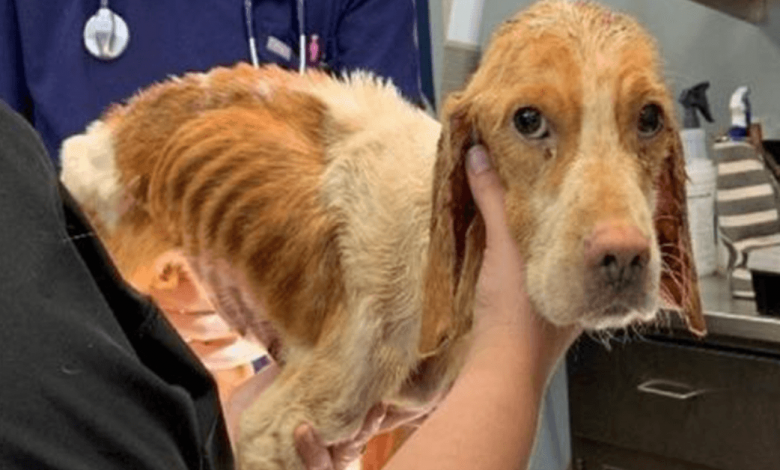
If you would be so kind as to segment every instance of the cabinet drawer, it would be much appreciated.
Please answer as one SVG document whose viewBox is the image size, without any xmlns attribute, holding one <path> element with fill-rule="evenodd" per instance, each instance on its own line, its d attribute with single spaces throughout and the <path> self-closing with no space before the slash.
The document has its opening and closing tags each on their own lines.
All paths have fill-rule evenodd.
<svg viewBox="0 0 780 470">
<path fill-rule="evenodd" d="M 582 438 L 575 438 L 572 442 L 572 461 L 571 470 L 718 470 L 710 467 L 679 461 L 640 452 L 628 450 Z"/>
<path fill-rule="evenodd" d="M 652 340 L 613 344 L 611 351 L 589 339 L 583 339 L 574 346 L 568 356 L 570 415 L 573 438 L 579 437 L 637 451 L 723 470 L 780 470 L 780 360 L 734 352 L 725 352 Z"/>
</svg>

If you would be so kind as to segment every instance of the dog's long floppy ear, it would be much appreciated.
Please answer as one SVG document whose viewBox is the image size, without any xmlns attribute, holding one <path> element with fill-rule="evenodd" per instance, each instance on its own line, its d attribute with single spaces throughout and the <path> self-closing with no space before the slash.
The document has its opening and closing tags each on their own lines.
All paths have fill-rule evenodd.
<svg viewBox="0 0 780 470">
<path fill-rule="evenodd" d="M 687 211 L 685 163 L 679 133 L 675 131 L 675 138 L 664 162 L 660 176 L 656 182 L 657 196 L 655 224 L 662 257 L 661 297 L 668 307 L 679 310 L 689 330 L 697 336 L 704 336 L 707 331 L 701 304 L 697 273 L 693 258 Z"/>
<path fill-rule="evenodd" d="M 478 132 L 461 95 L 453 93 L 447 101 L 443 115 L 443 125 L 435 164 L 433 182 L 433 199 L 428 262 L 425 273 L 423 314 L 419 350 L 423 357 L 433 355 L 444 345 L 470 328 L 474 291 L 485 244 L 484 225 L 476 207 L 467 180 L 464 155 L 470 146 L 480 142 Z"/>
</svg>

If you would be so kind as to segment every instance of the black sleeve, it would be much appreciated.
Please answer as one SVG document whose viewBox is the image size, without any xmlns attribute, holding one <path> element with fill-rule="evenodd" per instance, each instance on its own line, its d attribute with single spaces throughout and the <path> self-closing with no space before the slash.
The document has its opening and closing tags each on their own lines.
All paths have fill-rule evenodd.
<svg viewBox="0 0 780 470">
<path fill-rule="evenodd" d="M 105 252 L 67 192 L 59 188 L 54 171 L 39 139 L 25 122 L 0 101 L 0 347 L 0 469 L 166 469 L 233 469 L 232 455 L 213 380 L 153 304 L 123 284 Z"/>
</svg>

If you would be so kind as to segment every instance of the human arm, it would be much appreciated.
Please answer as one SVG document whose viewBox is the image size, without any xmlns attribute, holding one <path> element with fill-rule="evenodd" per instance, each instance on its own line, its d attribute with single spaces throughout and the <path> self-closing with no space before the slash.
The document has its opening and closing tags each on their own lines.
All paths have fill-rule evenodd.
<svg viewBox="0 0 780 470">
<path fill-rule="evenodd" d="M 540 405 L 548 380 L 558 360 L 578 333 L 572 329 L 559 329 L 546 322 L 533 311 L 524 287 L 522 261 L 508 229 L 504 215 L 503 191 L 497 176 L 489 167 L 489 158 L 481 147 L 469 151 L 469 183 L 486 225 L 487 244 L 477 289 L 474 340 L 466 363 L 448 396 L 391 461 L 386 469 L 491 469 L 526 468 L 530 457 L 536 432 Z"/>
</svg>

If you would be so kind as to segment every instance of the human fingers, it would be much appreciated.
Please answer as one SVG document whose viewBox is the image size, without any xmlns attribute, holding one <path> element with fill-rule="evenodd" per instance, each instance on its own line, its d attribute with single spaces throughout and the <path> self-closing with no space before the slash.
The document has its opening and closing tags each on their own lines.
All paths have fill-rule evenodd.
<svg viewBox="0 0 780 470">
<path fill-rule="evenodd" d="M 380 430 L 380 426 L 384 421 L 387 411 L 387 406 L 381 403 L 372 407 L 367 414 L 363 425 L 353 439 L 354 442 L 360 443 L 360 447 L 361 447 Z"/>
<path fill-rule="evenodd" d="M 444 393 L 440 393 L 435 397 L 430 400 L 430 402 L 422 406 L 413 408 L 402 408 L 392 405 L 388 405 L 385 415 L 380 426 L 380 432 L 390 431 L 401 426 L 405 426 L 418 427 L 433 411 L 443 398 Z"/>
<path fill-rule="evenodd" d="M 359 458 L 365 452 L 366 446 L 369 440 L 380 431 L 380 426 L 384 419 L 386 410 L 386 406 L 380 403 L 371 408 L 368 413 L 360 430 L 350 439 L 344 442 L 339 443 L 331 447 L 330 452 L 335 470 L 341 470 L 345 469 L 355 460 Z"/>
<path fill-rule="evenodd" d="M 467 178 L 475 201 L 480 211 L 485 226 L 486 242 L 475 295 L 474 330 L 476 337 L 482 332 L 498 327 L 505 330 L 509 325 L 519 328 L 530 310 L 524 284 L 524 268 L 517 244 L 512 236 L 506 220 L 504 200 L 504 190 L 485 148 L 477 144 L 468 150 L 466 155 Z"/>
<path fill-rule="evenodd" d="M 488 246 L 493 246 L 499 243 L 504 243 L 510 240 L 509 229 L 506 221 L 504 205 L 504 191 L 498 175 L 494 170 L 490 157 L 484 147 L 480 145 L 475 145 L 468 150 L 466 155 L 467 163 L 467 177 L 471 191 L 485 223 Z"/>
<path fill-rule="evenodd" d="M 296 448 L 303 461 L 307 470 L 343 470 L 362 454 L 368 441 L 379 431 L 385 415 L 386 405 L 378 404 L 370 409 L 361 428 L 355 435 L 348 439 L 330 446 L 325 445 L 316 431 L 308 424 L 304 424 L 298 427 L 294 433 Z"/>
<path fill-rule="evenodd" d="M 301 424 L 294 432 L 294 440 L 296 449 L 304 464 L 304 467 L 308 470 L 335 470 L 334 463 L 328 448 L 324 444 L 319 436 L 314 430 L 310 424 Z"/>
</svg>

